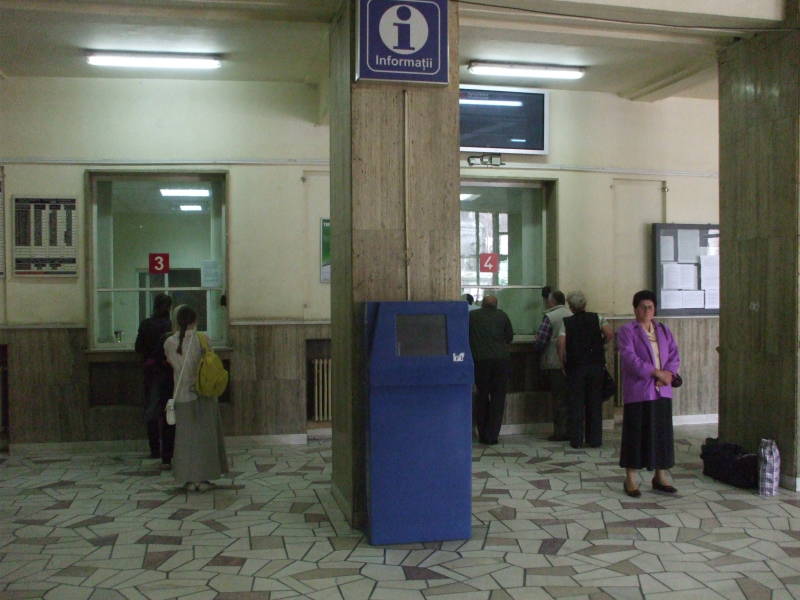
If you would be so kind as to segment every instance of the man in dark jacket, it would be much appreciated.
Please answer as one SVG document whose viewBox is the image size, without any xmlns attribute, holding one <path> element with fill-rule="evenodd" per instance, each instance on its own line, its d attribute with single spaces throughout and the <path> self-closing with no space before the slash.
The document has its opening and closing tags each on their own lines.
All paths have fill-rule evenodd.
<svg viewBox="0 0 800 600">
<path fill-rule="evenodd" d="M 469 313 L 469 330 L 470 346 L 475 366 L 475 380 L 478 391 L 476 406 L 476 422 L 481 443 L 492 445 L 497 444 L 504 413 L 506 389 L 510 368 L 510 354 L 508 345 L 513 339 L 513 330 L 509 319 L 505 312 L 497 308 L 497 297 L 488 295 L 483 298 L 481 308 Z"/>
<path fill-rule="evenodd" d="M 170 334 L 172 328 L 170 318 L 171 298 L 165 294 L 158 294 L 154 300 L 154 307 L 152 316 L 142 321 L 139 328 L 135 346 L 135 351 L 142 356 L 143 362 L 145 405 L 145 412 L 144 416 L 147 429 L 151 458 L 161 458 L 163 467 L 167 467 L 171 462 L 174 444 L 174 426 L 167 425 L 164 419 L 164 407 L 171 394 L 172 386 L 172 372 L 166 361 L 163 348 L 164 339 Z"/>
</svg>

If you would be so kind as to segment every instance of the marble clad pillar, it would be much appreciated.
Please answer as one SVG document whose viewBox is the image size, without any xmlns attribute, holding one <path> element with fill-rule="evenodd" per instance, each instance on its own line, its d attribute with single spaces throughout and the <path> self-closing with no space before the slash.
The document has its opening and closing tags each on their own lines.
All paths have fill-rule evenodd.
<svg viewBox="0 0 800 600">
<path fill-rule="evenodd" d="M 449 2 L 450 83 L 446 86 L 354 81 L 355 23 L 355 1 L 345 3 L 331 30 L 331 203 L 332 263 L 331 316 L 333 375 L 333 494 L 351 524 L 361 525 L 365 517 L 365 485 L 363 400 L 359 378 L 365 359 L 361 351 L 361 309 L 363 301 L 424 300 L 451 300 L 459 298 L 460 286 L 459 240 L 458 21 L 456 2 Z"/>
<path fill-rule="evenodd" d="M 800 215 L 798 180 L 800 130 L 800 30 L 789 30 L 763 33 L 738 41 L 721 52 L 719 58 L 721 277 L 719 429 L 721 440 L 739 443 L 749 449 L 757 449 L 760 438 L 775 438 L 782 455 L 782 486 L 797 490 L 800 437 L 800 304 L 798 294 Z M 798 2 L 794 0 L 787 3 L 787 23 L 798 24 Z"/>
</svg>

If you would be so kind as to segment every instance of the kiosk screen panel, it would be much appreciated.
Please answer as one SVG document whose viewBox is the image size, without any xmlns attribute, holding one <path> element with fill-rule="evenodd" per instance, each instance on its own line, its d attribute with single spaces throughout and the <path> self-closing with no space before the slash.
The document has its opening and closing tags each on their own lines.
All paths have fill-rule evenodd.
<svg viewBox="0 0 800 600">
<path fill-rule="evenodd" d="M 447 350 L 446 316 L 442 314 L 437 315 L 411 314 L 396 315 L 396 324 L 397 356 L 428 356 L 447 355 Z"/>
</svg>

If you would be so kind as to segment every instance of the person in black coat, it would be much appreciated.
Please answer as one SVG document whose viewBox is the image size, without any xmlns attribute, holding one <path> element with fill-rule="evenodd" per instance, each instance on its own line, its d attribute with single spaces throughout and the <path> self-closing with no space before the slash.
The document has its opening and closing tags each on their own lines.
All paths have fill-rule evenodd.
<svg viewBox="0 0 800 600">
<path fill-rule="evenodd" d="M 147 430 L 151 458 L 161 458 L 163 467 L 167 469 L 171 462 L 174 446 L 174 426 L 167 425 L 164 415 L 164 408 L 172 393 L 172 371 L 166 360 L 163 347 L 164 341 L 171 333 L 172 327 L 170 318 L 171 298 L 165 294 L 158 294 L 154 300 L 154 307 L 152 316 L 142 321 L 139 327 L 134 349 L 142 356 L 144 381 L 144 403 L 145 407 L 144 418 Z"/>
<path fill-rule="evenodd" d="M 510 356 L 509 345 L 513 339 L 513 331 L 511 323 L 506 313 L 497 308 L 497 297 L 488 295 L 483 298 L 481 309 L 469 312 L 469 340 L 475 367 L 475 381 L 478 392 L 475 409 L 475 418 L 481 443 L 491 445 L 497 444 L 504 414 L 506 390 L 510 369 Z"/>
<path fill-rule="evenodd" d="M 558 341 L 558 353 L 565 371 L 567 381 L 569 414 L 569 433 L 570 445 L 574 448 L 579 448 L 586 444 L 591 447 L 599 447 L 602 443 L 602 387 L 605 365 L 605 355 L 604 344 L 612 339 L 613 335 L 611 328 L 600 315 L 586 311 L 586 299 L 582 291 L 568 293 L 566 300 L 574 316 L 564 318 Z"/>
</svg>

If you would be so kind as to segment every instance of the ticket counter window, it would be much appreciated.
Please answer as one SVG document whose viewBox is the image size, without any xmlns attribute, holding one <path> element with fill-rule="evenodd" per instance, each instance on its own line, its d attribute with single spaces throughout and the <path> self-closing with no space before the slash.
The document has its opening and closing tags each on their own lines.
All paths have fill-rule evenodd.
<svg viewBox="0 0 800 600">
<path fill-rule="evenodd" d="M 158 293 L 168 293 L 173 299 L 173 306 L 188 304 L 197 311 L 199 329 L 207 331 L 214 342 L 226 342 L 225 285 L 225 213 L 224 209 L 225 181 L 223 174 L 184 175 L 93 173 L 91 177 L 93 198 L 91 215 L 94 234 L 92 260 L 92 344 L 95 349 L 133 347 L 140 321 L 151 315 L 154 299 Z M 168 195 L 161 190 L 192 190 L 196 195 Z"/>
<path fill-rule="evenodd" d="M 541 288 L 545 285 L 546 246 L 544 189 L 537 184 L 493 183 L 463 183 L 460 191 L 461 205 L 460 245 L 462 293 L 470 293 L 478 302 L 487 294 L 497 295 L 500 307 L 509 315 L 516 334 L 533 335 L 540 321 L 542 312 Z"/>
</svg>

